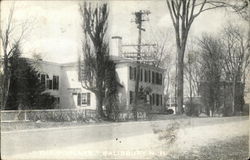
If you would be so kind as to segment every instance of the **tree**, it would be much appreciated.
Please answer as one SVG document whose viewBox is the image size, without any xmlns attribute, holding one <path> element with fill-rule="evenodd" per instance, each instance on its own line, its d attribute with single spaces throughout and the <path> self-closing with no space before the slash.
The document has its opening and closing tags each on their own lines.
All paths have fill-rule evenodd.
<svg viewBox="0 0 250 160">
<path fill-rule="evenodd" d="M 82 45 L 83 53 L 83 71 L 82 78 L 81 83 L 82 81 L 82 87 L 87 89 L 94 93 L 96 97 L 97 105 L 97 112 L 99 117 L 104 117 L 103 107 L 105 95 L 106 88 L 105 83 L 105 74 L 108 68 L 107 63 L 109 59 L 109 53 L 108 42 L 106 38 L 106 33 L 108 25 L 108 18 L 109 12 L 107 3 L 101 4 L 97 4 L 97 7 L 93 7 L 91 3 L 84 2 L 84 3 L 80 5 L 80 12 L 82 20 L 82 29 L 84 34 L 84 40 Z"/>
<path fill-rule="evenodd" d="M 245 77 L 247 66 L 249 65 L 250 61 L 249 56 L 250 58 L 250 54 L 248 51 L 249 48 L 247 38 L 244 31 L 241 27 L 237 25 L 233 25 L 232 23 L 228 23 L 224 29 L 223 30 L 222 39 L 224 51 L 224 71 L 226 74 L 226 79 L 232 82 L 232 109 L 233 115 L 237 109 L 237 111 L 242 111 L 242 108 L 243 104 L 237 107 L 235 102 L 244 98 L 244 86 L 246 75 Z M 239 90 L 238 85 L 236 84 L 241 83 L 243 84 L 243 88 Z"/>
<path fill-rule="evenodd" d="M 233 9 L 233 11 L 240 15 L 244 20 L 249 21 L 249 5 L 250 1 L 248 0 L 238 0 L 236 1 L 226 1 L 224 2 L 226 6 L 232 9 Z"/>
<path fill-rule="evenodd" d="M 106 89 L 105 96 L 105 100 L 106 112 L 108 120 L 118 120 L 119 109 L 118 104 L 118 87 L 122 87 L 117 81 L 116 77 L 115 64 L 112 60 L 109 60 L 105 62 L 107 67 L 105 71 L 105 91 Z"/>
<path fill-rule="evenodd" d="M 9 67 L 9 59 L 13 53 L 17 46 L 20 46 L 21 42 L 28 30 L 29 24 L 28 26 L 28 21 L 22 22 L 24 23 L 18 24 L 14 23 L 13 18 L 15 9 L 14 5 L 14 3 L 10 9 L 6 24 L 4 21 L 1 21 L 0 36 L 2 49 L 1 53 L 3 53 L 3 55 L 1 55 L 3 59 L 1 66 L 3 69 L 1 84 L 1 93 L 2 91 L 1 100 L 1 106 L 3 109 L 5 108 L 9 92 L 10 81 L 11 75 Z"/>
<path fill-rule="evenodd" d="M 166 0 L 168 9 L 172 20 L 175 31 L 176 42 L 177 54 L 177 104 L 178 108 L 177 113 L 180 114 L 183 112 L 183 79 L 184 71 L 183 73 L 184 65 L 184 57 L 188 35 L 190 29 L 192 24 L 197 17 L 202 13 L 208 10 L 214 9 L 220 7 L 224 7 L 226 3 L 218 1 L 201 0 L 203 1 L 189 0 Z"/>
<path fill-rule="evenodd" d="M 40 82 L 38 74 L 39 74 L 36 70 L 30 63 L 27 59 L 20 57 L 21 56 L 21 52 L 19 48 L 19 46 L 15 46 L 15 48 L 10 58 L 9 59 L 9 70 L 11 75 L 10 79 L 10 83 L 8 96 L 5 109 L 15 109 L 13 110 L 20 109 L 50 109 L 54 108 L 56 100 L 55 97 L 52 96 L 45 92 L 45 86 Z"/>
<path fill-rule="evenodd" d="M 220 106 L 220 99 L 221 91 L 220 93 L 221 84 L 221 80 L 223 64 L 223 60 L 222 53 L 223 55 L 223 50 L 221 42 L 217 39 L 211 36 L 205 35 L 204 34 L 199 43 L 201 58 L 201 63 L 202 61 L 201 69 L 202 73 L 201 78 L 202 88 L 202 93 L 203 101 L 205 102 L 206 110 L 206 111 L 208 115 L 212 113 L 212 114 L 218 110 Z"/>
<path fill-rule="evenodd" d="M 199 56 L 197 52 L 193 50 L 189 52 L 186 64 L 185 62 L 184 65 L 184 76 L 187 81 L 189 85 L 188 90 L 189 88 L 189 100 L 190 114 L 192 115 L 194 111 L 193 104 L 193 97 L 197 95 L 198 91 L 198 87 L 200 79 L 200 64 L 198 62 Z"/>
</svg>

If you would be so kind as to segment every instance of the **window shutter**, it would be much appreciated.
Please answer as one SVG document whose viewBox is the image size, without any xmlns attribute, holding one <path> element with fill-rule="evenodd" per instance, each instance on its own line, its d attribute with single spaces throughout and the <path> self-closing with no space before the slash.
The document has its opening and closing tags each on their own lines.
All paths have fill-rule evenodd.
<svg viewBox="0 0 250 160">
<path fill-rule="evenodd" d="M 159 104 L 159 96 L 160 95 L 156 94 L 156 106 L 160 105 Z"/>
<path fill-rule="evenodd" d="M 137 68 L 135 66 L 134 71 L 134 78 L 133 76 L 134 80 L 136 80 L 137 75 L 136 71 L 137 73 Z"/>
<path fill-rule="evenodd" d="M 162 74 L 160 74 L 160 85 L 162 85 L 162 83 L 163 79 Z"/>
<path fill-rule="evenodd" d="M 56 80 L 57 78 L 57 91 L 59 88 L 59 76 L 57 76 Z"/>
<path fill-rule="evenodd" d="M 91 97 L 90 93 L 87 93 L 87 105 L 90 106 L 91 102 Z"/>
<path fill-rule="evenodd" d="M 150 95 L 150 105 L 152 105 L 152 95 Z"/>
<path fill-rule="evenodd" d="M 152 94 L 152 105 L 155 105 L 155 94 Z"/>
<path fill-rule="evenodd" d="M 160 105 L 162 106 L 163 105 L 162 96 L 161 94 L 160 96 Z"/>
<path fill-rule="evenodd" d="M 156 84 L 159 84 L 159 75 L 156 71 Z"/>
<path fill-rule="evenodd" d="M 133 92 L 131 90 L 129 93 L 130 100 L 130 104 L 134 103 L 133 102 Z"/>
<path fill-rule="evenodd" d="M 149 77 L 148 82 L 151 83 L 151 71 L 149 69 Z"/>
<path fill-rule="evenodd" d="M 77 98 L 77 105 L 80 106 L 81 106 L 81 93 L 78 93 Z"/>
<path fill-rule="evenodd" d="M 133 79 L 132 68 L 130 65 L 129 70 L 129 75 L 131 81 Z"/>
<path fill-rule="evenodd" d="M 53 76 L 53 90 L 57 89 L 56 88 L 56 76 Z"/>
<path fill-rule="evenodd" d="M 155 72 L 152 72 L 152 82 L 154 85 L 155 81 Z"/>
<path fill-rule="evenodd" d="M 140 69 L 140 81 L 143 81 L 143 69 Z"/>
</svg>

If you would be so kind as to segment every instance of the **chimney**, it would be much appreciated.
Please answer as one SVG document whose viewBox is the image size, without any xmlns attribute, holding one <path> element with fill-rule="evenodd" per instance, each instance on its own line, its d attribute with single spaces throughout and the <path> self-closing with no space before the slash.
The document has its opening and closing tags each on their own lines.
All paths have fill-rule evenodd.
<svg viewBox="0 0 250 160">
<path fill-rule="evenodd" d="M 118 36 L 113 36 L 111 42 L 111 51 L 110 55 L 113 56 L 119 57 L 122 56 L 122 37 Z"/>
</svg>

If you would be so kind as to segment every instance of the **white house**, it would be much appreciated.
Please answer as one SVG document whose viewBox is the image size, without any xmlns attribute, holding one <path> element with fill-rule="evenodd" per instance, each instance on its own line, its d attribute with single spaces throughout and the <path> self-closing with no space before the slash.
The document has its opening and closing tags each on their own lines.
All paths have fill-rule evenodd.
<svg viewBox="0 0 250 160">
<path fill-rule="evenodd" d="M 58 97 L 59 107 L 62 108 L 75 108 L 96 109 L 96 101 L 94 93 L 93 93 L 88 90 L 84 89 L 84 88 L 79 80 L 79 68 L 77 62 L 63 64 L 53 63 L 40 60 L 38 68 L 41 73 L 41 80 L 47 88 L 46 92 L 50 93 L 56 97 Z M 121 110 L 129 110 L 132 108 L 131 105 L 133 98 L 135 88 L 136 62 L 132 60 L 125 57 L 122 53 L 122 46 L 121 37 L 113 37 L 111 45 L 111 57 L 116 64 L 116 71 L 118 80 L 122 86 L 118 88 L 119 106 Z M 163 107 L 163 93 L 164 89 L 163 78 L 164 70 L 153 66 L 148 64 L 140 64 L 140 77 L 139 88 L 151 88 L 151 92 L 148 96 L 148 101 L 153 111 L 160 111 Z"/>
</svg>

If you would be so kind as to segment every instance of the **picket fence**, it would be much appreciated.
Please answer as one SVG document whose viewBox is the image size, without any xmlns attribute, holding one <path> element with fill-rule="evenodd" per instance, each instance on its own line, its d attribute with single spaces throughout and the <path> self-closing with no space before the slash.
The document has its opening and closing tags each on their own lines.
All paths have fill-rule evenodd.
<svg viewBox="0 0 250 160">
<path fill-rule="evenodd" d="M 39 121 L 37 120 L 44 121 L 84 121 L 87 119 L 95 118 L 96 116 L 96 110 L 86 109 L 48 109 L 46 110 L 2 110 L 1 113 L 1 122 L 14 122 L 19 121 L 17 122 L 24 121 Z M 126 121 L 134 119 L 134 115 L 133 113 L 128 111 L 124 111 L 119 113 L 118 118 L 119 121 Z M 146 112 L 137 112 L 137 117 L 140 121 L 141 120 L 147 119 L 147 115 Z"/>
</svg>

